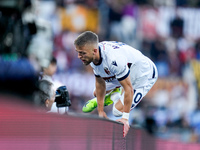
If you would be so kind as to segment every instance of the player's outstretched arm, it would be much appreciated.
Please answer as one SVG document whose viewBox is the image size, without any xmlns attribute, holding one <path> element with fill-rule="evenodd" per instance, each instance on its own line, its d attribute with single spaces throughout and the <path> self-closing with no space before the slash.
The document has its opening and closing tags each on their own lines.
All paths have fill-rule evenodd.
<svg viewBox="0 0 200 150">
<path fill-rule="evenodd" d="M 105 82 L 101 77 L 97 77 L 95 78 L 96 84 L 95 82 L 96 88 L 96 93 L 97 101 L 98 111 L 99 117 L 102 117 L 107 118 L 107 116 L 105 112 L 104 111 L 104 100 L 106 92 L 106 87 Z"/>
<path fill-rule="evenodd" d="M 122 118 L 117 120 L 118 121 L 123 123 L 124 125 L 123 136 L 125 137 L 127 134 L 129 130 L 129 127 L 130 129 L 128 118 L 129 120 L 129 114 L 132 103 L 133 95 L 134 94 L 130 78 L 130 74 L 127 78 L 121 81 L 120 82 L 120 83 L 123 87 L 125 93 L 124 94 L 124 100 L 123 113 Z"/>
</svg>

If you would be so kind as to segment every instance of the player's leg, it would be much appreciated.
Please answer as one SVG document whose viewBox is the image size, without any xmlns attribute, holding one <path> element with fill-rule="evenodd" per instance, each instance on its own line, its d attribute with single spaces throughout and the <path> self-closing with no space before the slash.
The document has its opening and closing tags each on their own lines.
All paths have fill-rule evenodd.
<svg viewBox="0 0 200 150">
<path fill-rule="evenodd" d="M 139 89 L 135 89 L 134 92 L 132 103 L 131 110 L 139 104 L 139 103 L 146 94 L 144 88 L 137 88 Z M 113 115 L 116 116 L 122 116 L 124 103 L 124 92 L 121 97 L 121 99 L 120 99 L 115 103 L 113 105 Z"/>
<path fill-rule="evenodd" d="M 156 72 L 156 76 L 153 78 L 148 79 L 148 84 L 140 88 L 138 88 L 134 89 L 134 93 L 132 103 L 131 110 L 137 106 L 142 99 L 149 91 L 153 86 L 157 80 L 157 74 Z M 124 91 L 122 95 L 117 101 L 114 101 L 113 108 L 113 115 L 116 116 L 122 116 L 124 101 Z"/>
<path fill-rule="evenodd" d="M 114 95 L 116 96 L 113 96 L 113 98 L 117 98 L 116 97 L 117 94 L 118 96 L 120 95 L 121 97 L 121 91 L 120 87 L 118 88 L 114 87 L 110 87 L 112 86 L 108 84 L 106 86 L 106 95 L 104 101 L 104 106 L 108 106 L 112 104 L 113 104 L 113 100 L 111 98 L 112 95 Z M 94 96 L 96 97 L 90 100 L 85 103 L 82 109 L 82 111 L 86 113 L 89 112 L 93 111 L 97 106 L 97 103 L 96 92 L 94 89 Z M 110 90 L 111 88 L 115 88 L 111 90 Z"/>
</svg>

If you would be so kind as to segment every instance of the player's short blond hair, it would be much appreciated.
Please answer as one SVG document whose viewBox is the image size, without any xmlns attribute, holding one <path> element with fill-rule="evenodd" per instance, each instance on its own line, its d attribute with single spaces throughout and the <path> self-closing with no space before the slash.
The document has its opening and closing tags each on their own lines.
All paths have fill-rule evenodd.
<svg viewBox="0 0 200 150">
<path fill-rule="evenodd" d="M 82 33 L 81 33 L 74 42 L 74 45 L 80 47 L 82 47 L 86 45 L 87 44 L 98 44 L 99 41 L 98 36 L 97 34 L 91 31 L 86 31 Z"/>
</svg>

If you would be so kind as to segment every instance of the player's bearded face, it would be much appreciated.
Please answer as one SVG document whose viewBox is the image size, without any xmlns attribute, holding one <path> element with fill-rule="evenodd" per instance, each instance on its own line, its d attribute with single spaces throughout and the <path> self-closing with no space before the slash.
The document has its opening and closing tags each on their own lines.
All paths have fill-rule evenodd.
<svg viewBox="0 0 200 150">
<path fill-rule="evenodd" d="M 93 61 L 93 57 L 91 57 L 86 55 L 81 59 L 84 65 L 88 65 Z"/>
<path fill-rule="evenodd" d="M 78 58 L 82 60 L 80 61 L 82 61 L 84 65 L 89 65 L 93 60 L 93 53 L 92 49 L 88 49 L 88 47 L 83 46 L 85 47 L 79 48 L 77 46 L 76 50 L 78 53 Z"/>
</svg>

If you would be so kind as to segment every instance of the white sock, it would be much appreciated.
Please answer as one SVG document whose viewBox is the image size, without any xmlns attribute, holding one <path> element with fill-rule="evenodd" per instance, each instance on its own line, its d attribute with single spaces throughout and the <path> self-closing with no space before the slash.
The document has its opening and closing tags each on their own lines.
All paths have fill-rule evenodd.
<svg viewBox="0 0 200 150">
<path fill-rule="evenodd" d="M 114 105 L 113 106 L 113 111 L 112 109 L 113 115 L 117 117 L 122 116 L 123 113 L 116 109 Z"/>
<path fill-rule="evenodd" d="M 115 105 L 121 97 L 121 94 L 117 92 L 115 93 L 113 93 L 110 98 L 111 98 L 111 99 L 114 103 Z"/>
</svg>

